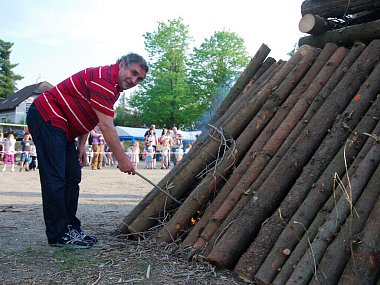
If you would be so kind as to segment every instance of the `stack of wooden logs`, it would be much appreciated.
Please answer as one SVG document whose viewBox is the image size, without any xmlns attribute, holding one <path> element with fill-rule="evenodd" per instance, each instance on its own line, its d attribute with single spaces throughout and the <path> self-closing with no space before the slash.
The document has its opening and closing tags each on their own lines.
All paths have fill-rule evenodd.
<svg viewBox="0 0 380 285">
<path fill-rule="evenodd" d="M 255 55 L 191 150 L 124 219 L 119 228 L 122 233 L 134 237 L 143 237 L 152 233 L 159 241 L 179 243 L 189 258 L 204 258 L 218 266 L 233 269 L 244 280 L 266 284 L 318 284 L 372 284 L 379 279 L 380 226 L 378 218 L 380 213 L 380 121 L 380 40 L 375 40 L 368 44 L 358 42 L 350 49 L 329 43 L 321 49 L 304 45 L 285 63 L 266 56 L 271 52 L 264 44 Z"/>
<path fill-rule="evenodd" d="M 321 48 L 327 43 L 335 43 L 342 46 L 351 47 L 355 41 L 360 41 L 368 43 L 374 39 L 380 38 L 380 0 L 331 0 L 327 1 L 323 0 L 305 0 L 301 6 L 301 11 L 302 17 L 299 23 L 299 31 L 310 34 L 310 36 L 306 36 L 299 39 L 299 45 L 309 44 Z"/>
</svg>

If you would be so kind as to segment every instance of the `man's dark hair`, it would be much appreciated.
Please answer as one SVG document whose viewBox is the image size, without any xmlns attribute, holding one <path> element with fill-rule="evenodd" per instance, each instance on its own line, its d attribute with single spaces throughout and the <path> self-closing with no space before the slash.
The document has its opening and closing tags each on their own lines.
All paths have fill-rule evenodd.
<svg viewBox="0 0 380 285">
<path fill-rule="evenodd" d="M 125 55 L 124 55 L 118 59 L 116 63 L 119 64 L 120 62 L 124 62 L 124 68 L 128 68 L 131 65 L 135 64 L 139 64 L 141 68 L 145 70 L 148 74 L 149 69 L 148 65 L 146 61 L 143 57 L 138 54 L 134 53 L 129 53 Z"/>
</svg>

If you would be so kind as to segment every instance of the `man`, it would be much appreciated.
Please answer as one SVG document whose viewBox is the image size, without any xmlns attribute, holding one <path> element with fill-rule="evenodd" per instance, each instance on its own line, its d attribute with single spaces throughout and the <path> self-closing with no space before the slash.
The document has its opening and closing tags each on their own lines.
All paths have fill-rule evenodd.
<svg viewBox="0 0 380 285">
<path fill-rule="evenodd" d="M 73 75 L 50 90 L 41 94 L 35 99 L 28 112 L 27 121 L 29 130 L 33 137 L 37 150 L 43 205 L 43 210 L 49 246 L 68 246 L 76 248 L 91 248 L 98 238 L 86 234 L 81 228 L 81 221 L 76 217 L 79 195 L 79 184 L 81 180 L 81 168 L 87 163 L 86 142 L 89 132 L 98 124 L 107 143 L 111 148 L 118 161 L 118 167 L 120 171 L 135 175 L 135 168 L 121 146 L 113 121 L 114 113 L 113 105 L 118 99 L 121 91 L 134 87 L 144 79 L 148 71 L 147 62 L 139 55 L 131 53 L 121 57 L 115 64 L 93 68 L 88 68 Z M 77 137 L 77 149 L 74 142 Z"/>
</svg>

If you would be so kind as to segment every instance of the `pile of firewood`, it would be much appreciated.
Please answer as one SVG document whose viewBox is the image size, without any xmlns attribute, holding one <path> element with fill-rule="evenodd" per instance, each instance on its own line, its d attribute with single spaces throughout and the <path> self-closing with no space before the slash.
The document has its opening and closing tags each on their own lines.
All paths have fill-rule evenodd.
<svg viewBox="0 0 380 285">
<path fill-rule="evenodd" d="M 380 207 L 380 121 L 380 40 L 374 40 L 369 44 L 357 43 L 350 49 L 329 43 L 322 49 L 304 45 L 286 62 L 267 57 L 270 51 L 267 46 L 262 45 L 190 151 L 124 219 L 119 228 L 122 233 L 132 237 L 144 237 L 152 232 L 159 241 L 177 242 L 189 257 L 205 259 L 220 267 L 233 269 L 244 280 L 272 284 L 298 283 L 307 284 L 357 284 L 372 284 L 379 278 L 380 227 L 379 223 Z"/>
<path fill-rule="evenodd" d="M 355 41 L 361 41 L 367 43 L 375 39 L 380 38 L 380 0 L 307 0 L 302 3 L 301 10 L 302 17 L 299 23 L 299 31 L 310 34 L 310 36 L 306 36 L 299 39 L 299 46 L 307 44 L 322 48 L 327 43 L 334 43 L 348 47 L 351 47 Z"/>
</svg>

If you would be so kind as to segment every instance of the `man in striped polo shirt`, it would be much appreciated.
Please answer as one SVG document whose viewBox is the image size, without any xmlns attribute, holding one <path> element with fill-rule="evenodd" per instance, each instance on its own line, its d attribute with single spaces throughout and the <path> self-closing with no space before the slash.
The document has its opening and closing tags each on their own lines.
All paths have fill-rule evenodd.
<svg viewBox="0 0 380 285">
<path fill-rule="evenodd" d="M 144 58 L 137 54 L 131 53 L 121 57 L 116 63 L 111 65 L 85 69 L 73 75 L 50 90 L 41 94 L 35 99 L 28 112 L 27 123 L 37 150 L 43 205 L 43 210 L 49 246 L 68 246 L 76 248 L 90 248 L 97 242 L 97 238 L 86 234 L 81 228 L 81 221 L 76 217 L 79 195 L 79 184 L 81 180 L 81 168 L 87 163 L 87 157 L 85 145 L 89 132 L 98 124 L 107 143 L 111 148 L 118 162 L 118 167 L 120 171 L 135 175 L 135 168 L 121 146 L 113 121 L 114 115 L 113 105 L 118 99 L 121 92 L 135 86 L 145 78 L 149 68 Z M 74 142 L 77 138 L 77 148 Z"/>
</svg>

